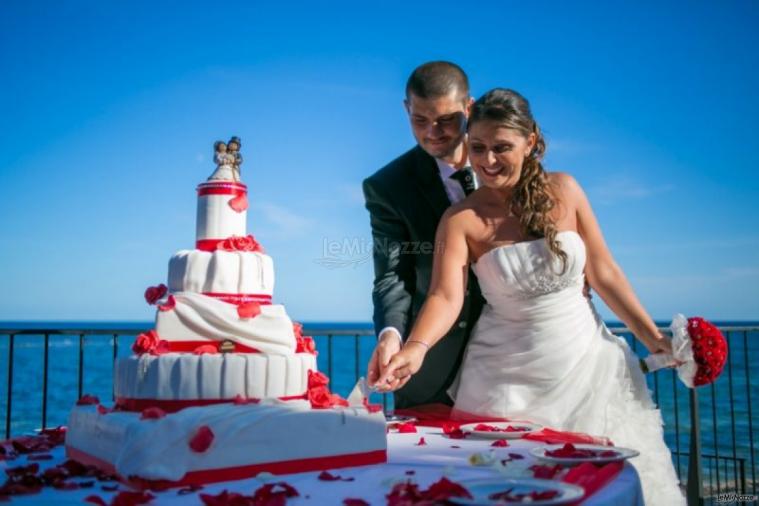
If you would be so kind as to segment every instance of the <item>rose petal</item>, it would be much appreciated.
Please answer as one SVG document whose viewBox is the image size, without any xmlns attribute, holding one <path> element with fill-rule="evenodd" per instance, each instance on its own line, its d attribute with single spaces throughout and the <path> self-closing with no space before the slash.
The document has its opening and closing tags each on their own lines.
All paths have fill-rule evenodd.
<svg viewBox="0 0 759 506">
<path fill-rule="evenodd" d="M 107 506 L 107 503 L 100 497 L 96 495 L 90 495 L 90 496 L 85 497 L 84 502 L 95 504 L 99 506 Z"/>
<path fill-rule="evenodd" d="M 208 344 L 206 345 L 202 345 L 197 347 L 193 350 L 193 354 L 197 355 L 210 354 L 218 354 L 219 352 L 217 346 Z"/>
<path fill-rule="evenodd" d="M 421 437 L 417 443 L 416 442 L 416 446 L 426 446 L 427 444 L 424 437 Z"/>
<path fill-rule="evenodd" d="M 140 420 L 154 419 L 158 419 L 162 418 L 166 416 L 166 412 L 158 407 L 149 407 L 142 411 L 141 414 Z"/>
<path fill-rule="evenodd" d="M 370 506 L 370 503 L 367 502 L 362 499 L 354 498 L 347 498 L 343 500 L 343 506 Z"/>
<path fill-rule="evenodd" d="M 188 443 L 190 448 L 195 452 L 202 453 L 208 450 L 214 439 L 214 434 L 208 426 L 204 425 L 200 427 Z"/>
<path fill-rule="evenodd" d="M 401 433 L 416 433 L 417 431 L 416 426 L 411 422 L 405 422 L 407 423 L 403 423 L 398 426 L 398 432 Z"/>
<path fill-rule="evenodd" d="M 80 398 L 77 402 L 76 405 L 80 406 L 85 405 L 95 405 L 99 404 L 99 399 L 97 396 L 85 394 L 85 395 Z"/>
<path fill-rule="evenodd" d="M 322 471 L 317 477 L 318 480 L 323 481 L 337 481 L 341 480 L 341 476 L 334 475 L 328 471 Z"/>
<path fill-rule="evenodd" d="M 176 305 L 176 300 L 174 296 L 169 294 L 166 304 L 160 305 L 158 307 L 159 310 L 163 312 L 169 311 L 174 309 Z"/>
<path fill-rule="evenodd" d="M 252 301 L 253 302 L 244 303 L 237 306 L 237 312 L 240 319 L 246 319 L 253 318 L 261 314 L 261 307 L 258 302 Z"/>
<path fill-rule="evenodd" d="M 237 196 L 229 200 L 228 205 L 235 211 L 239 213 L 244 211 L 248 209 L 248 201 L 247 197 L 245 193 Z"/>
<path fill-rule="evenodd" d="M 500 439 L 495 441 L 490 445 L 493 447 L 508 447 L 509 445 L 508 441 L 504 439 Z"/>
</svg>

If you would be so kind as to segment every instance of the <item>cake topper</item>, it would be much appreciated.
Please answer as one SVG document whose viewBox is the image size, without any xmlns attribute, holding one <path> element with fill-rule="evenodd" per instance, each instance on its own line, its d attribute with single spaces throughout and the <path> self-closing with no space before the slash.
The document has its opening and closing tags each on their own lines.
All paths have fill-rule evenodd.
<svg viewBox="0 0 759 506">
<path fill-rule="evenodd" d="M 213 174 L 207 180 L 228 180 L 240 182 L 240 165 L 244 162 L 240 153 L 241 143 L 240 137 L 234 136 L 226 143 L 220 140 L 214 143 L 214 161 L 217 167 Z"/>
</svg>

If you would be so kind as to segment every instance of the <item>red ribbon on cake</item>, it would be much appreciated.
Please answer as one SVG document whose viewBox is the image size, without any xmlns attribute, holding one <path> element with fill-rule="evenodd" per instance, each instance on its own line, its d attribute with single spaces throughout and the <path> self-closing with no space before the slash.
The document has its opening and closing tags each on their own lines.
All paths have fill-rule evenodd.
<svg viewBox="0 0 759 506">
<path fill-rule="evenodd" d="M 227 182 L 209 182 L 200 184 L 197 188 L 198 196 L 217 195 L 230 195 L 239 196 L 247 193 L 247 186 L 241 183 Z"/>
</svg>

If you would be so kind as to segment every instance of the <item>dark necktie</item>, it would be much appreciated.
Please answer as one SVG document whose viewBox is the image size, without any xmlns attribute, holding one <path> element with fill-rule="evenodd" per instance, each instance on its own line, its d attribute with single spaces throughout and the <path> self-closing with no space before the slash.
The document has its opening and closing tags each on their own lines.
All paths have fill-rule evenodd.
<svg viewBox="0 0 759 506">
<path fill-rule="evenodd" d="M 459 182 L 462 187 L 466 196 L 476 189 L 475 188 L 474 176 L 470 167 L 465 167 L 456 171 L 449 177 Z"/>
</svg>

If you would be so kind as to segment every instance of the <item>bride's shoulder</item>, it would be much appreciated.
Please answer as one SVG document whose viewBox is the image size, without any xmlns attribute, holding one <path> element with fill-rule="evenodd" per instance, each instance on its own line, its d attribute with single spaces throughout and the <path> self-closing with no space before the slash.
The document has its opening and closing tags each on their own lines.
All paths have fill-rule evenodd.
<svg viewBox="0 0 759 506">
<path fill-rule="evenodd" d="M 584 193 L 580 185 L 574 177 L 569 172 L 548 172 L 547 177 L 548 181 L 559 200 L 566 202 L 576 202 Z"/>
</svg>

